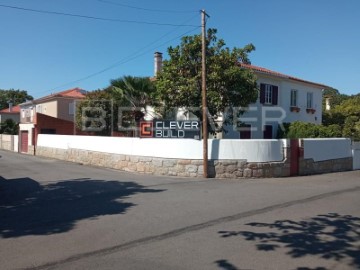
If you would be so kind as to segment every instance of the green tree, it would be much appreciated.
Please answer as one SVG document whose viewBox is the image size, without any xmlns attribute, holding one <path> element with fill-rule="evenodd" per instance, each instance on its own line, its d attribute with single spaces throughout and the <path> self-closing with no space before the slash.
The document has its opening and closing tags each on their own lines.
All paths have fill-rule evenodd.
<svg viewBox="0 0 360 270">
<path fill-rule="evenodd" d="M 352 115 L 346 118 L 343 129 L 343 136 L 346 137 L 351 138 L 356 141 L 360 141 L 360 117 Z"/>
<path fill-rule="evenodd" d="M 341 103 L 344 101 L 350 98 L 351 97 L 345 94 L 341 94 L 338 90 L 333 88 L 328 88 L 330 89 L 325 89 L 323 93 L 323 111 L 325 111 L 325 98 L 330 98 L 330 106 L 332 110 L 335 106 L 342 104 Z"/>
<path fill-rule="evenodd" d="M 78 106 L 76 116 L 76 126 L 84 131 L 89 131 L 96 135 L 101 135 L 110 136 L 112 131 L 121 131 L 124 136 L 130 136 L 134 133 L 129 130 L 137 126 L 138 122 L 144 117 L 150 105 L 155 104 L 155 89 L 153 84 L 148 77 L 139 77 L 125 76 L 111 81 L 111 85 L 104 89 L 91 92 L 86 96 L 85 100 L 81 101 Z M 118 130 L 119 125 L 124 128 L 130 131 Z M 121 110 L 121 119 L 119 119 L 119 107 Z"/>
<path fill-rule="evenodd" d="M 16 122 L 11 119 L 7 119 L 2 123 L 0 123 L 0 134 L 4 134 L 17 135 L 18 133 L 19 126 Z"/>
<path fill-rule="evenodd" d="M 0 89 L 0 110 L 6 108 L 8 108 L 9 104 L 7 103 L 12 102 L 13 105 L 17 105 L 21 103 L 25 102 L 29 100 L 33 100 L 33 97 L 26 92 L 28 91 L 22 90 L 16 90 L 12 89 L 8 90 L 4 90 Z"/>
<path fill-rule="evenodd" d="M 125 76 L 111 81 L 111 86 L 109 89 L 111 96 L 116 100 L 118 104 L 124 107 L 128 107 L 136 122 L 140 121 L 149 111 L 150 106 L 156 106 L 156 93 L 154 83 L 147 77 L 141 77 Z"/>
<path fill-rule="evenodd" d="M 87 94 L 84 100 L 77 104 L 76 113 L 76 126 L 79 130 L 90 132 L 96 135 L 110 136 L 113 126 L 116 121 L 117 120 L 113 118 L 118 114 L 113 113 L 113 109 L 112 96 L 108 90 L 102 90 L 98 89 Z"/>
<path fill-rule="evenodd" d="M 207 74 L 207 96 L 208 112 L 214 121 L 218 116 L 229 108 L 238 107 L 246 107 L 257 100 L 258 92 L 256 78 L 252 71 L 248 69 L 241 68 L 240 63 L 251 63 L 247 55 L 255 49 L 251 43 L 243 48 L 237 48 L 229 49 L 223 40 L 216 37 L 217 30 L 210 28 L 207 32 L 206 42 L 207 48 L 206 58 Z M 164 61 L 162 70 L 156 80 L 157 93 L 167 108 L 184 108 L 195 115 L 202 120 L 201 107 L 201 90 L 202 82 L 201 78 L 202 46 L 200 35 L 182 37 L 180 45 L 168 48 L 169 60 Z M 232 124 L 233 119 L 230 116 L 223 121 L 227 124 Z"/>
</svg>

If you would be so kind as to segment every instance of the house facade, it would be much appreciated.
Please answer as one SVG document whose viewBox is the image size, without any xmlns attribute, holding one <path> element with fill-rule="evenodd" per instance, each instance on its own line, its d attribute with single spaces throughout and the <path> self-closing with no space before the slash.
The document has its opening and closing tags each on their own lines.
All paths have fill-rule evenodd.
<svg viewBox="0 0 360 270">
<path fill-rule="evenodd" d="M 19 123 L 20 119 L 20 106 L 18 105 L 16 106 L 10 106 L 9 108 L 0 110 L 0 123 L 3 123 L 5 120 L 10 119 L 14 121 L 15 123 Z"/>
<path fill-rule="evenodd" d="M 85 89 L 75 88 L 56 93 L 34 100 L 20 104 L 20 118 L 19 133 L 20 151 L 24 153 L 33 153 L 36 140 L 37 134 L 73 134 L 73 126 L 75 115 L 75 102 L 85 98 L 86 93 Z"/>
<path fill-rule="evenodd" d="M 276 72 L 264 68 L 251 65 L 241 64 L 241 67 L 253 70 L 256 76 L 259 89 L 259 95 L 256 103 L 250 104 L 243 115 L 239 118 L 240 122 L 233 126 L 225 126 L 226 131 L 217 138 L 221 137 L 225 139 L 272 139 L 277 137 L 278 129 L 281 128 L 283 123 L 289 123 L 297 121 L 319 124 L 322 124 L 322 94 L 323 90 L 330 87 L 325 85 L 304 80 Z"/>
</svg>

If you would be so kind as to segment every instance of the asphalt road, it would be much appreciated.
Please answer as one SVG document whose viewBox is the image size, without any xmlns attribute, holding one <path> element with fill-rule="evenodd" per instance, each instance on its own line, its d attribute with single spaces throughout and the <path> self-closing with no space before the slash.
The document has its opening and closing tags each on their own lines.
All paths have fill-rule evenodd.
<svg viewBox="0 0 360 270">
<path fill-rule="evenodd" d="M 360 171 L 302 177 L 271 179 L 217 180 L 159 177 L 125 173 L 114 170 L 86 166 L 54 160 L 0 151 L 0 269 L 156 269 L 218 269 L 222 270 L 267 269 L 325 270 L 330 269 L 360 269 Z"/>
</svg>

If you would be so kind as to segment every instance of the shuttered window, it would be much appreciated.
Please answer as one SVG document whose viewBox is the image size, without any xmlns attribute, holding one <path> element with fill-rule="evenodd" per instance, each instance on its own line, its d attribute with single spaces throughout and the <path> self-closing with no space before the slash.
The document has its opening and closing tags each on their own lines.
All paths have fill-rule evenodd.
<svg viewBox="0 0 360 270">
<path fill-rule="evenodd" d="M 267 84 L 260 84 L 260 102 L 261 104 L 272 105 L 278 105 L 278 86 Z"/>
</svg>

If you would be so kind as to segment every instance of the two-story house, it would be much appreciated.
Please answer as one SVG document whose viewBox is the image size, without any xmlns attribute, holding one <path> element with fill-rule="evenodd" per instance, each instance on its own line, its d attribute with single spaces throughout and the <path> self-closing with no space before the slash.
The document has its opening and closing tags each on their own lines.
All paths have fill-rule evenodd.
<svg viewBox="0 0 360 270">
<path fill-rule="evenodd" d="M 34 100 L 20 104 L 20 118 L 19 133 L 20 151 L 26 153 L 33 153 L 36 140 L 37 134 L 59 134 L 68 135 L 73 134 L 74 129 L 75 107 L 75 102 L 85 98 L 86 92 L 85 90 L 79 88 L 76 88 L 56 93 Z"/>
<path fill-rule="evenodd" d="M 324 89 L 330 88 L 329 86 L 301 79 L 264 68 L 252 65 L 244 64 L 239 64 L 239 68 L 251 69 L 255 74 L 257 78 L 258 88 L 260 89 L 257 101 L 249 106 L 241 116 L 235 125 L 224 127 L 226 131 L 209 136 L 221 139 L 271 139 L 277 137 L 278 128 L 281 128 L 283 123 L 291 123 L 297 121 L 313 123 L 318 124 L 322 124 L 322 94 Z M 155 77 L 151 80 L 156 80 L 156 74 L 162 70 L 162 54 L 157 51 L 154 55 L 154 69 Z M 180 108 L 176 119 L 181 120 L 195 119 L 193 114 L 183 115 L 184 109 Z M 223 121 L 223 117 L 227 117 L 225 112 L 217 119 L 219 126 Z M 233 108 L 236 115 L 236 109 L 243 110 L 243 108 Z"/>
<path fill-rule="evenodd" d="M 289 123 L 297 121 L 307 122 L 317 124 L 322 124 L 322 91 L 330 87 L 325 85 L 308 81 L 283 74 L 260 67 L 252 65 L 241 64 L 242 68 L 250 69 L 255 73 L 260 91 L 257 102 L 249 105 L 244 114 L 240 118 L 239 126 L 226 127 L 227 131 L 222 134 L 222 138 L 229 139 L 267 139 L 276 138 L 278 129 L 284 123 Z"/>
</svg>

